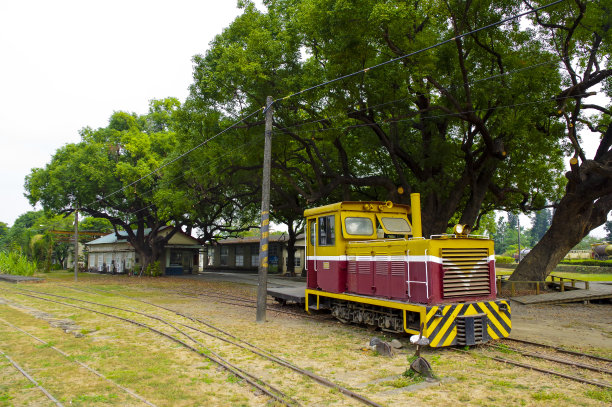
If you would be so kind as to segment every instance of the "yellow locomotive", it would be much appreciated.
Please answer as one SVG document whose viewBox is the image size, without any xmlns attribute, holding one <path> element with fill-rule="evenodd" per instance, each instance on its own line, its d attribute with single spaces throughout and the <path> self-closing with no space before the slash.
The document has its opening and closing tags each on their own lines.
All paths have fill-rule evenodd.
<svg viewBox="0 0 612 407">
<path fill-rule="evenodd" d="M 510 307 L 508 301 L 496 298 L 495 261 L 492 241 L 484 236 L 471 235 L 458 224 L 454 234 L 435 235 L 427 239 L 421 235 L 420 194 L 411 194 L 411 205 L 393 204 L 389 202 L 342 202 L 306 210 L 306 253 L 307 285 L 305 296 L 306 310 L 329 309 L 336 318 L 344 322 L 359 323 L 377 326 L 386 331 L 418 334 L 422 324 L 424 336 L 428 338 L 430 346 L 473 345 L 508 336 L 511 329 Z"/>
</svg>

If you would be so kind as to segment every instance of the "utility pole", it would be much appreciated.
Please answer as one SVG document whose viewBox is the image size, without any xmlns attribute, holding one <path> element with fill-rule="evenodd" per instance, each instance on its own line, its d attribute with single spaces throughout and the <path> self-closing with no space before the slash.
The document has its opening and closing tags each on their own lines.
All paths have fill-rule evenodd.
<svg viewBox="0 0 612 407">
<path fill-rule="evenodd" d="M 261 323 L 265 322 L 266 316 L 267 288 L 268 258 L 269 228 L 270 185 L 271 157 L 272 128 L 273 116 L 272 103 L 274 98 L 268 96 L 266 102 L 264 159 L 263 164 L 262 196 L 261 215 L 260 244 L 258 282 L 256 322 Z"/>
<path fill-rule="evenodd" d="M 77 275 L 78 273 L 78 221 L 79 223 L 78 214 L 78 205 L 75 210 L 74 235 L 74 257 L 73 261 L 74 265 L 74 271 L 75 283 L 78 279 Z"/>
<path fill-rule="evenodd" d="M 521 259 L 521 253 L 520 234 L 521 230 L 520 225 L 520 211 L 517 215 L 517 224 L 518 234 L 517 232 L 518 240 L 518 263 L 520 263 Z"/>
</svg>

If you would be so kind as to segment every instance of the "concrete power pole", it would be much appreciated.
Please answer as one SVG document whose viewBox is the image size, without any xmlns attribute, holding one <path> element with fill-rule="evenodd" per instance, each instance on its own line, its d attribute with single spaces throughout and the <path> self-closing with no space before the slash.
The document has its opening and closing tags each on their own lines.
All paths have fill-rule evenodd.
<svg viewBox="0 0 612 407">
<path fill-rule="evenodd" d="M 260 242 L 259 265 L 257 300 L 256 322 L 261 323 L 265 322 L 266 316 L 267 284 L 268 262 L 269 225 L 270 187 L 271 155 L 273 113 L 272 106 L 273 98 L 268 96 L 266 102 L 264 159 L 263 164 L 262 194 Z"/>
<path fill-rule="evenodd" d="M 78 279 L 77 275 L 78 273 L 78 221 L 79 223 L 78 214 L 78 209 L 79 208 L 75 209 L 74 236 L 74 257 L 73 261 L 74 265 L 74 271 L 75 283 Z"/>
</svg>

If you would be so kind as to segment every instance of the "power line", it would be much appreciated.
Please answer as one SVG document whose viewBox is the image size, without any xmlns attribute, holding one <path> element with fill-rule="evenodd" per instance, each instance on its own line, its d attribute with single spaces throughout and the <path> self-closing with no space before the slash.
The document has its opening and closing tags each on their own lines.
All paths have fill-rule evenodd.
<svg viewBox="0 0 612 407">
<path fill-rule="evenodd" d="M 447 117 L 460 116 L 469 113 L 476 113 L 523 106 L 556 101 L 564 99 L 570 99 L 578 97 L 583 97 L 592 96 L 592 94 L 587 93 L 583 94 L 560 97 L 556 96 L 548 99 L 544 99 L 528 102 L 524 102 L 508 105 L 497 106 L 489 108 L 476 109 L 459 112 L 449 113 L 439 115 L 429 116 L 425 119 L 433 119 Z M 395 123 L 399 123 L 413 120 L 413 118 L 407 118 L 405 119 L 387 120 L 381 123 L 380 122 L 368 123 L 360 123 L 352 125 L 329 128 L 311 129 L 300 131 L 293 131 L 294 134 L 301 133 L 318 133 L 335 130 L 341 130 L 385 125 Z M 286 128 L 275 129 L 275 134 L 283 134 L 285 129 Z M 422 113 L 420 112 L 415 112 L 415 116 Z"/>
<path fill-rule="evenodd" d="M 228 151 L 223 155 L 218 156 L 213 160 L 205 162 L 198 166 L 189 168 L 189 172 L 193 172 L 195 170 L 210 164 L 211 161 L 218 161 L 236 151 L 243 148 L 261 141 L 259 138 L 257 138 Z M 194 175 L 187 172 L 183 172 L 177 176 L 172 178 L 168 180 L 163 180 L 161 186 L 168 185 L 175 181 L 188 175 Z M 156 205 L 154 204 L 149 205 L 149 206 L 132 211 L 128 212 L 121 212 L 125 215 L 129 215 L 137 213 L 146 210 Z M 138 195 L 142 197 L 142 196 L 153 192 L 160 187 L 159 185 L 153 188 L 152 188 L 147 191 L 138 193 Z M 212 173 L 212 168 L 207 172 L 203 173 L 204 175 Z M 186 183 L 185 179 L 182 181 Z"/>
<path fill-rule="evenodd" d="M 326 81 L 308 88 L 281 98 L 274 100 L 272 104 L 273 104 L 281 100 L 285 100 L 309 91 L 361 74 L 369 71 L 419 54 L 438 47 L 448 43 L 479 32 L 502 24 L 509 21 L 537 12 L 565 1 L 566 0 L 557 0 L 549 4 L 514 15 L 501 20 L 465 33 L 437 43 L 433 45 L 415 51 L 363 69 L 349 74 L 344 75 L 328 81 Z"/>
<path fill-rule="evenodd" d="M 245 121 L 263 110 L 263 107 L 253 112 L 247 116 L 235 122 L 223 130 L 203 141 L 199 144 L 193 147 L 184 153 L 161 165 L 138 179 L 123 187 L 107 195 L 97 199 L 85 206 L 90 206 L 96 202 L 100 202 L 107 199 L 112 196 L 138 183 L 144 179 L 158 172 L 162 169 L 184 157 L 199 148 L 221 135 L 234 128 Z"/>
<path fill-rule="evenodd" d="M 542 66 L 560 62 L 567 58 L 562 58 L 539 63 L 498 74 L 474 80 L 452 85 L 448 87 L 450 89 L 459 88 L 464 85 L 471 85 L 481 82 L 502 77 L 506 77 L 527 70 L 537 68 Z M 318 123 L 328 121 L 335 118 L 350 118 L 347 113 L 340 114 L 319 119 L 288 126 L 284 126 L 283 128 L 275 130 L 275 132 L 279 130 L 287 130 L 291 128 L 300 127 L 310 124 Z M 352 114 L 363 112 L 392 104 L 403 102 L 409 100 L 409 97 L 406 97 L 370 106 L 350 112 Z"/>
<path fill-rule="evenodd" d="M 348 78 L 391 64 L 441 46 L 448 43 L 496 26 L 500 25 L 512 20 L 537 12 L 565 1 L 566 0 L 557 0 L 546 5 L 517 14 L 487 25 L 418 50 L 360 70 L 349 74 L 344 75 L 328 81 L 323 82 L 287 96 L 274 100 L 269 106 L 281 100 L 285 100 Z M 264 112 L 268 109 L 264 107 L 255 111 L 213 136 L 184 153 L 173 159 L 161 165 L 138 179 L 123 187 L 109 194 L 94 201 L 87 206 L 108 198 L 134 185 L 187 155 L 219 136 L 263 110 Z"/>
</svg>

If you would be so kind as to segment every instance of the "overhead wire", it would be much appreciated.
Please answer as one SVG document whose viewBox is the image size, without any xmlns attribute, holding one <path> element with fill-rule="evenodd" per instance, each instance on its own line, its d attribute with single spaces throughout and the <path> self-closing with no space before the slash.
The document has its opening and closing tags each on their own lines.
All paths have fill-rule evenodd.
<svg viewBox="0 0 612 407">
<path fill-rule="evenodd" d="M 327 117 L 306 122 L 299 123 L 292 125 L 272 130 L 274 134 L 280 131 L 288 130 L 292 128 L 328 121 L 337 118 L 351 118 L 347 115 L 363 112 L 392 104 L 403 102 L 408 100 L 411 98 L 405 97 L 402 98 L 366 107 L 352 111 L 348 113 L 343 113 Z M 561 62 L 567 58 L 558 59 L 542 62 L 502 73 L 474 80 L 456 84 L 450 85 L 448 89 L 458 88 L 464 85 L 471 85 L 493 79 L 503 77 L 507 77 L 516 73 L 522 72 L 526 70 L 537 68 L 543 66 Z"/>
<path fill-rule="evenodd" d="M 501 20 L 456 36 L 439 42 L 429 46 L 389 60 L 359 70 L 321 83 L 291 94 L 281 98 L 275 99 L 270 106 L 272 106 L 275 102 L 288 99 L 327 85 L 365 73 L 371 70 L 376 69 L 389 64 L 397 62 L 402 60 L 441 46 L 451 42 L 479 32 L 505 23 L 516 19 L 542 10 L 548 8 L 567 0 L 557 0 L 553 2 L 537 8 L 533 8 L 524 12 L 511 16 Z M 267 110 L 268 106 L 264 111 Z"/>
<path fill-rule="evenodd" d="M 431 116 L 428 116 L 427 119 L 434 119 L 446 117 L 459 116 L 469 113 L 476 113 L 486 111 L 492 111 L 502 109 L 510 108 L 556 101 L 566 99 L 591 96 L 588 92 L 584 94 L 574 95 L 559 97 L 556 96 L 551 98 L 527 102 L 524 102 L 487 108 L 475 109 L 458 112 L 449 113 Z M 366 123 L 360 123 L 352 125 L 328 128 L 311 129 L 298 131 L 294 131 L 291 133 L 320 133 L 335 130 L 342 130 L 366 127 L 377 126 L 414 120 L 414 118 L 404 118 L 406 119 L 386 120 L 382 122 Z M 279 134 L 282 133 L 282 129 L 278 129 L 274 131 Z"/>
<path fill-rule="evenodd" d="M 235 122 L 231 125 L 183 153 L 158 167 L 134 181 L 118 189 L 113 192 L 91 202 L 89 205 L 99 202 L 127 189 L 152 175 L 158 172 L 162 169 L 179 160 L 211 141 L 242 123 L 248 119 L 261 112 L 264 108 L 260 108 L 255 111 Z"/>
<path fill-rule="evenodd" d="M 208 165 L 210 165 L 211 161 L 218 161 L 234 152 L 243 148 L 262 141 L 263 135 L 262 133 L 261 138 L 256 138 L 233 149 L 225 152 L 225 154 L 218 156 L 212 160 L 207 161 L 195 167 L 191 167 L 187 172 L 183 172 L 176 176 L 167 180 L 161 180 L 162 187 L 169 185 L 175 181 L 188 175 L 193 175 L 188 173 Z M 150 205 L 133 211 L 126 212 L 122 212 L 123 215 L 131 215 L 151 208 L 155 206 L 155 203 Z M 152 188 L 147 191 L 139 192 L 138 195 L 143 196 L 151 193 L 160 188 L 159 184 L 158 186 Z M 208 172 L 204 172 L 203 175 L 209 175 L 212 171 L 212 167 Z"/>
<path fill-rule="evenodd" d="M 295 97 L 305 93 L 351 77 L 366 73 L 371 70 L 379 68 L 425 52 L 451 42 L 493 27 L 501 25 L 507 22 L 542 10 L 553 6 L 567 0 L 557 0 L 553 2 L 540 7 L 531 9 L 490 24 L 453 37 L 421 49 L 371 66 L 312 86 L 281 98 L 276 99 L 269 105 L 258 109 L 211 137 L 203 141 L 184 153 L 161 165 L 155 169 L 119 189 L 93 201 L 89 205 L 95 204 L 129 188 L 189 154 L 216 138 L 237 126 L 256 114 L 263 111 L 264 113 L 277 102 Z"/>
</svg>

